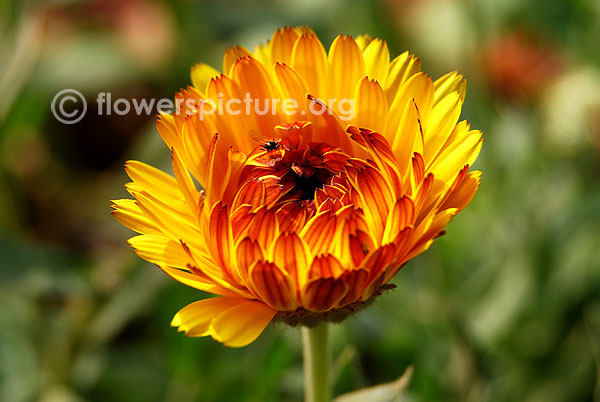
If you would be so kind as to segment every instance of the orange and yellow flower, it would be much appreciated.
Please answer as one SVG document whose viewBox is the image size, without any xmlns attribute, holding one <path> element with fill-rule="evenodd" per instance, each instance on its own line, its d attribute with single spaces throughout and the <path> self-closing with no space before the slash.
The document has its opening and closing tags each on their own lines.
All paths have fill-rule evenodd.
<svg viewBox="0 0 600 402">
<path fill-rule="evenodd" d="M 337 36 L 328 52 L 309 28 L 284 28 L 277 31 L 267 44 L 258 46 L 252 53 L 238 45 L 225 51 L 222 73 L 204 64 L 195 65 L 191 72 L 193 86 L 176 94 L 176 100 L 185 107 L 172 115 L 162 114 L 157 121 L 158 130 L 172 153 L 174 177 L 140 162 L 128 161 L 125 168 L 132 181 L 125 186 L 135 199 L 115 200 L 113 214 L 122 224 L 141 234 L 128 240 L 139 256 L 159 266 L 170 276 L 184 284 L 220 296 L 194 302 L 179 311 L 171 323 L 190 336 L 208 336 L 235 348 L 254 341 L 273 318 L 292 324 L 313 325 L 323 320 L 338 321 L 362 307 L 382 290 L 408 261 L 428 248 L 454 216 L 468 204 L 478 188 L 480 171 L 469 171 L 481 148 L 481 134 L 459 118 L 466 89 L 464 78 L 454 71 L 434 81 L 420 71 L 420 61 L 407 51 L 391 61 L 385 41 L 368 37 Z M 205 104 L 249 98 L 257 100 L 293 99 L 299 107 L 293 115 L 279 103 L 268 113 L 202 113 Z M 326 100 L 351 100 L 354 114 L 344 120 Z"/>
</svg>

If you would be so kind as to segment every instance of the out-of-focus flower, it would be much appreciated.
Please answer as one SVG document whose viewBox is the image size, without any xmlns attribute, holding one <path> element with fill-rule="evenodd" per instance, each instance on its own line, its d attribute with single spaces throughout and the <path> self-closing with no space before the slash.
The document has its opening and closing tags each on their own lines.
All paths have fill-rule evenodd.
<svg viewBox="0 0 600 402">
<path fill-rule="evenodd" d="M 567 154 L 574 151 L 587 148 L 591 144 L 597 146 L 600 140 L 600 131 L 598 127 L 600 112 L 600 72 L 595 66 L 583 66 L 567 72 L 558 80 L 550 86 L 542 103 L 543 123 L 543 133 L 545 141 L 553 152 Z"/>
<path fill-rule="evenodd" d="M 171 323 L 190 336 L 210 336 L 230 346 L 243 346 L 255 340 L 271 320 L 278 319 L 293 325 L 314 325 L 322 321 L 340 321 L 363 306 L 382 291 L 405 263 L 428 248 L 451 219 L 470 202 L 478 187 L 480 171 L 469 171 L 481 148 L 481 131 L 471 130 L 466 121 L 458 122 L 466 86 L 462 76 L 452 72 L 435 81 L 420 72 L 420 61 L 406 51 L 390 62 L 386 42 L 368 37 L 337 36 L 327 54 L 319 40 L 309 28 L 286 28 L 277 30 L 269 42 L 250 52 L 239 45 L 226 50 L 222 74 L 202 63 L 191 68 L 193 86 L 177 94 L 176 99 L 183 107 L 178 113 L 161 115 L 157 123 L 159 132 L 172 152 L 174 177 L 135 160 L 125 164 L 132 181 L 126 187 L 135 199 L 114 201 L 114 216 L 123 224 L 141 234 L 128 241 L 141 257 L 157 265 L 173 278 L 189 286 L 220 296 L 194 302 L 178 312 Z M 214 106 L 230 104 L 234 110 L 206 113 Z M 284 105 L 292 99 L 298 107 L 292 111 Z M 263 113 L 267 101 L 271 101 L 271 109 Z M 344 101 L 344 114 L 337 108 Z"/>
<path fill-rule="evenodd" d="M 514 32 L 495 39 L 487 46 L 483 56 L 483 64 L 484 72 L 494 92 L 508 98 L 523 100 L 527 100 L 538 97 L 540 92 L 547 87 L 560 72 L 562 68 L 560 57 L 550 45 L 520 32 Z"/>
</svg>

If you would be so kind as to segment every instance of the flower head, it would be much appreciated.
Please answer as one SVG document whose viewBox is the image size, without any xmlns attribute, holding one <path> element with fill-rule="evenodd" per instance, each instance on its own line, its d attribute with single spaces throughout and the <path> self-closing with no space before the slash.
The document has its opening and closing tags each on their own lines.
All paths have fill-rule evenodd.
<svg viewBox="0 0 600 402">
<path fill-rule="evenodd" d="M 254 341 L 274 317 L 290 324 L 314 325 L 322 320 L 340 321 L 378 295 L 409 260 L 427 249 L 454 216 L 468 204 L 478 188 L 480 172 L 469 170 L 481 148 L 481 132 L 471 130 L 466 121 L 458 122 L 466 86 L 462 76 L 452 72 L 434 81 L 421 72 L 419 60 L 406 52 L 390 61 L 386 42 L 368 37 L 337 36 L 327 54 L 319 40 L 309 28 L 282 28 L 265 44 L 251 52 L 239 46 L 228 49 L 223 60 L 223 74 L 202 63 L 192 67 L 192 86 L 175 95 L 179 105 L 184 105 L 176 114 L 159 116 L 157 129 L 172 152 L 174 177 L 140 162 L 127 162 L 126 169 L 133 182 L 126 185 L 134 200 L 114 200 L 114 215 L 121 223 L 141 234 L 128 240 L 138 254 L 184 284 L 220 296 L 197 301 L 179 311 L 171 323 L 190 336 L 210 336 L 230 346 L 242 346 Z"/>
</svg>

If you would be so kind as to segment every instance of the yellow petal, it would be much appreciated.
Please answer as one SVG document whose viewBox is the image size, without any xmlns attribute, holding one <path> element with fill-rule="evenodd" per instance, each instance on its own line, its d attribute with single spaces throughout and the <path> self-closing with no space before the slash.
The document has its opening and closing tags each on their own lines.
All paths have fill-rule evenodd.
<svg viewBox="0 0 600 402">
<path fill-rule="evenodd" d="M 200 235 L 195 218 L 189 218 L 180 212 L 165 204 L 160 200 L 147 193 L 139 192 L 141 193 L 133 193 L 134 196 L 140 209 L 153 225 L 160 229 L 164 233 L 176 241 L 180 241 L 180 239 L 193 239 L 197 245 L 200 240 Z"/>
<path fill-rule="evenodd" d="M 424 73 L 418 73 L 413 76 L 401 86 L 391 104 L 389 112 L 388 131 L 392 133 L 396 133 L 401 132 L 400 119 L 406 108 L 406 104 L 414 103 L 418 111 L 420 118 L 426 119 L 433 101 L 433 82 Z"/>
<path fill-rule="evenodd" d="M 251 297 L 251 294 L 245 289 L 236 288 L 222 280 L 218 281 L 215 281 L 211 278 L 169 267 L 161 265 L 157 265 L 160 269 L 173 279 L 187 286 L 206 292 L 217 295 L 235 297 Z"/>
<path fill-rule="evenodd" d="M 243 298 L 225 297 L 218 297 L 194 302 L 179 311 L 173 319 L 171 325 L 178 327 L 179 331 L 183 331 L 189 336 L 205 336 L 210 335 L 215 339 L 231 347 L 242 347 L 254 341 L 260 334 L 272 319 L 276 312 L 259 302 L 248 300 Z"/>
<path fill-rule="evenodd" d="M 128 243 L 134 248 L 136 253 L 142 258 L 152 263 L 159 265 L 167 265 L 171 267 L 188 270 L 188 266 L 191 262 L 190 256 L 183 250 L 181 243 L 175 241 L 164 236 L 152 235 L 140 235 L 129 239 Z"/>
<path fill-rule="evenodd" d="M 462 99 L 457 92 L 453 92 L 441 100 L 434 106 L 425 122 L 423 126 L 424 136 L 424 153 L 423 155 L 426 165 L 429 165 L 437 155 L 441 148 L 448 138 L 453 130 L 457 122 L 461 112 L 462 103 Z"/>
<path fill-rule="evenodd" d="M 395 58 L 390 64 L 389 71 L 384 87 L 389 102 L 392 102 L 396 97 L 397 92 L 408 79 L 420 71 L 420 60 L 406 50 L 405 52 Z"/>
<path fill-rule="evenodd" d="M 183 332 L 188 336 L 204 336 L 209 335 L 210 324 L 213 319 L 223 312 L 246 301 L 245 299 L 228 297 L 216 297 L 197 301 L 190 304 L 178 311 L 172 319 L 171 326 L 178 327 L 178 331 Z"/>
<path fill-rule="evenodd" d="M 152 235 L 153 234 L 163 234 L 143 213 L 135 201 L 130 199 L 122 199 L 120 200 L 112 200 L 113 204 L 112 208 L 114 209 L 111 213 L 118 221 L 126 227 L 139 233 Z"/>
<path fill-rule="evenodd" d="M 478 155 L 482 145 L 481 132 L 476 130 L 471 130 L 461 140 L 457 141 L 442 151 L 442 152 L 428 170 L 436 175 L 436 182 L 432 191 L 434 194 L 450 186 L 455 175 L 466 165 L 471 166 L 474 162 Z"/>
<path fill-rule="evenodd" d="M 390 61 L 389 60 L 390 57 L 388 47 L 386 42 L 380 39 L 373 39 L 363 51 L 363 55 L 365 63 L 365 70 L 366 74 L 369 78 L 377 80 L 382 87 L 384 87 L 387 79 Z"/>
<path fill-rule="evenodd" d="M 261 63 L 266 66 L 270 66 L 272 64 L 271 59 L 270 47 L 270 43 L 261 43 L 254 47 L 253 55 L 252 56 Z"/>
<path fill-rule="evenodd" d="M 247 345 L 254 341 L 263 331 L 276 313 L 277 312 L 261 302 L 253 301 L 246 301 L 225 311 L 215 318 L 211 323 L 210 329 L 212 337 L 230 347 L 242 347 Z"/>
<path fill-rule="evenodd" d="M 160 111 L 156 123 L 157 129 L 161 137 L 165 143 L 169 148 L 177 147 L 177 148 L 181 147 L 181 139 L 176 127 L 175 120 L 174 116 Z"/>
<path fill-rule="evenodd" d="M 375 38 L 367 34 L 362 34 L 364 35 L 358 35 L 355 39 L 356 43 L 359 45 L 360 49 L 364 52 L 364 51 L 367 47 Z"/>
<path fill-rule="evenodd" d="M 189 206 L 191 212 L 195 215 L 199 217 L 198 210 L 200 195 L 193 182 L 186 167 L 180 158 L 176 150 L 172 149 L 172 157 L 173 167 L 179 188 Z"/>
<path fill-rule="evenodd" d="M 209 65 L 204 63 L 198 63 L 193 65 L 191 69 L 191 77 L 192 85 L 202 94 L 204 94 L 207 86 L 211 79 L 219 76 L 220 74 L 218 71 Z"/>
<path fill-rule="evenodd" d="M 125 169 L 129 177 L 139 186 L 145 191 L 159 197 L 163 197 L 172 198 L 174 193 L 178 194 L 178 185 L 175 178 L 147 164 L 138 161 L 130 160 L 125 163 Z"/>
<path fill-rule="evenodd" d="M 436 104 L 442 99 L 451 93 L 456 91 L 463 100 L 466 93 L 466 80 L 464 80 L 462 75 L 455 71 L 446 74 L 435 81 L 434 84 L 435 89 L 434 104 Z"/>
</svg>

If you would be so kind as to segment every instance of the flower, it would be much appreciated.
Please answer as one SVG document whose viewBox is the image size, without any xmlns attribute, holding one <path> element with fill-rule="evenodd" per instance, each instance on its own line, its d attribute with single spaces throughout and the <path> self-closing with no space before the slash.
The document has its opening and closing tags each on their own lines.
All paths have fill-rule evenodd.
<svg viewBox="0 0 600 402">
<path fill-rule="evenodd" d="M 530 34 L 518 30 L 489 41 L 482 55 L 483 73 L 489 84 L 493 93 L 509 99 L 525 101 L 537 99 L 543 91 L 552 84 L 561 73 L 563 63 L 558 52 L 548 43 Z"/>
<path fill-rule="evenodd" d="M 319 40 L 309 28 L 285 28 L 278 30 L 267 44 L 258 46 L 252 53 L 238 45 L 225 51 L 222 74 L 203 63 L 192 67 L 192 86 L 178 93 L 175 100 L 184 107 L 173 115 L 163 114 L 157 120 L 158 131 L 172 152 L 174 177 L 135 160 L 125 164 L 132 182 L 125 186 L 135 199 L 115 200 L 113 214 L 122 224 L 141 234 L 128 240 L 139 256 L 159 266 L 166 274 L 191 287 L 220 296 L 192 302 L 176 314 L 171 324 L 190 336 L 210 336 L 228 346 L 239 347 L 253 342 L 274 318 L 295 325 L 314 325 L 323 320 L 339 321 L 361 308 L 388 287 L 388 283 L 411 258 L 426 250 L 454 216 L 468 204 L 478 188 L 480 171 L 469 171 L 481 148 L 481 134 L 459 118 L 467 84 L 455 71 L 434 81 L 420 71 L 420 61 L 407 51 L 390 62 L 386 42 L 368 37 L 337 36 L 327 54 Z M 267 113 L 263 113 L 266 100 L 295 100 L 298 109 L 292 114 L 276 101 Z M 227 104 L 248 107 L 247 113 L 224 113 L 213 108 Z M 329 99 L 353 105 L 353 113 L 343 116 Z"/>
</svg>

